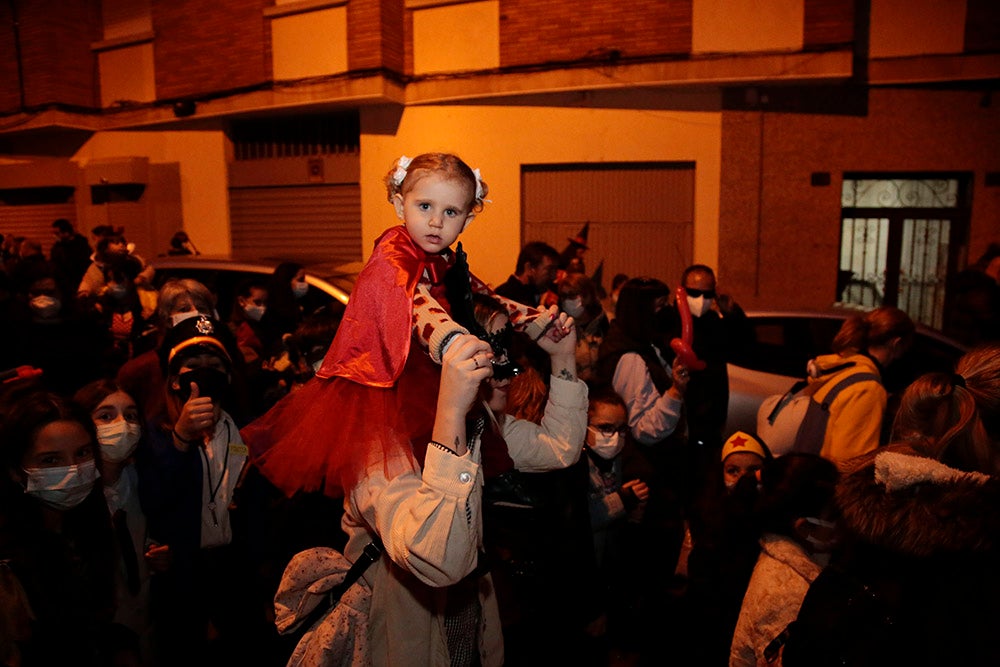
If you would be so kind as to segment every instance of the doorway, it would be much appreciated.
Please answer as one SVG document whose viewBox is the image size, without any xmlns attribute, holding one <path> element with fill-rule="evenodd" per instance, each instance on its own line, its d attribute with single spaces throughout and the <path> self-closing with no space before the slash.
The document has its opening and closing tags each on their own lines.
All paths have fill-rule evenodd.
<svg viewBox="0 0 1000 667">
<path fill-rule="evenodd" d="M 953 174 L 906 175 L 900 176 L 845 174 L 842 193 L 841 240 L 837 300 L 842 303 L 870 308 L 886 305 L 899 307 L 916 321 L 941 330 L 945 311 L 947 276 L 959 266 L 960 254 L 966 252 L 969 220 L 968 184 L 971 180 L 967 175 Z"/>
</svg>

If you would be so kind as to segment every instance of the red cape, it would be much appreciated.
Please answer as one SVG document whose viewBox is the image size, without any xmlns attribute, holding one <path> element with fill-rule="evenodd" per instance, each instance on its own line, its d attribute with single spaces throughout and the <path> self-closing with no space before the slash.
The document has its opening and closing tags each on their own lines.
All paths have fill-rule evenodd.
<svg viewBox="0 0 1000 667">
<path fill-rule="evenodd" d="M 438 283 L 454 260 L 450 250 L 446 255 L 428 254 L 416 245 L 403 225 L 386 230 L 376 242 L 373 253 L 360 273 L 334 340 L 316 376 L 323 378 L 342 377 L 367 386 L 392 387 L 402 372 L 410 349 L 412 332 L 412 311 L 415 289 L 425 270 L 429 269 L 432 283 Z"/>
</svg>

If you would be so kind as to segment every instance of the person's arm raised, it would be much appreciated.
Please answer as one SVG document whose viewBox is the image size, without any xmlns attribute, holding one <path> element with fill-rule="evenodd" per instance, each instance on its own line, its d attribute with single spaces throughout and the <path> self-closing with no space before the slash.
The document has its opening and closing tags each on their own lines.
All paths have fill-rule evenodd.
<svg viewBox="0 0 1000 667">
<path fill-rule="evenodd" d="M 575 324 L 573 318 L 561 312 L 549 328 L 545 335 L 540 338 L 537 343 L 539 347 L 550 355 L 552 375 L 558 378 L 571 382 L 576 381 L 577 377 L 575 351 L 577 339 Z"/>
<path fill-rule="evenodd" d="M 459 456 L 463 456 L 468 452 L 465 423 L 465 418 L 477 396 L 481 382 L 492 375 L 491 359 L 494 355 L 489 344 L 470 334 L 462 334 L 455 337 L 443 355 L 440 387 L 432 437 L 433 442 Z"/>
</svg>

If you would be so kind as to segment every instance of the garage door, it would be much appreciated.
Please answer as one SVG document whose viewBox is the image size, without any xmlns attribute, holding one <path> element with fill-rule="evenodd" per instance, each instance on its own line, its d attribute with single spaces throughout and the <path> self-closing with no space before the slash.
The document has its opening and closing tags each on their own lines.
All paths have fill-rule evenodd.
<svg viewBox="0 0 1000 667">
<path fill-rule="evenodd" d="M 56 240 L 51 226 L 53 221 L 60 218 L 66 218 L 76 225 L 77 212 L 75 203 L 71 202 L 66 203 L 12 206 L 8 205 L 0 205 L 0 233 L 13 236 L 21 236 L 41 243 L 45 256 L 49 255 L 52 243 Z M 88 236 L 88 230 L 79 230 L 84 236 Z"/>
<path fill-rule="evenodd" d="M 522 168 L 523 215 L 522 244 L 537 240 L 545 241 L 561 252 L 588 222 L 588 244 L 590 249 L 584 257 L 587 273 L 591 275 L 603 259 L 603 288 L 610 289 L 611 278 L 617 273 L 659 278 L 673 287 L 684 269 L 693 261 L 694 163 L 679 163 L 613 163 L 558 165 L 527 165 Z"/>
<path fill-rule="evenodd" d="M 360 197 L 360 186 L 356 184 L 236 188 L 230 188 L 230 206 L 233 254 L 242 258 L 275 258 L 303 261 L 318 261 L 349 262 L 362 260 Z"/>
</svg>

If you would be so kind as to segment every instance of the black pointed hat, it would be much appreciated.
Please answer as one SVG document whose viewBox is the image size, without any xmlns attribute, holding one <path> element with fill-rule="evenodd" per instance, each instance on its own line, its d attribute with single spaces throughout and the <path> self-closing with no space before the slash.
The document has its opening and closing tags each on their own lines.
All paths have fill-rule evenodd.
<svg viewBox="0 0 1000 667">
<path fill-rule="evenodd" d="M 589 223 L 587 221 L 576 237 L 568 238 L 571 244 L 577 245 L 589 250 L 589 247 L 587 241 L 589 230 Z"/>
</svg>

